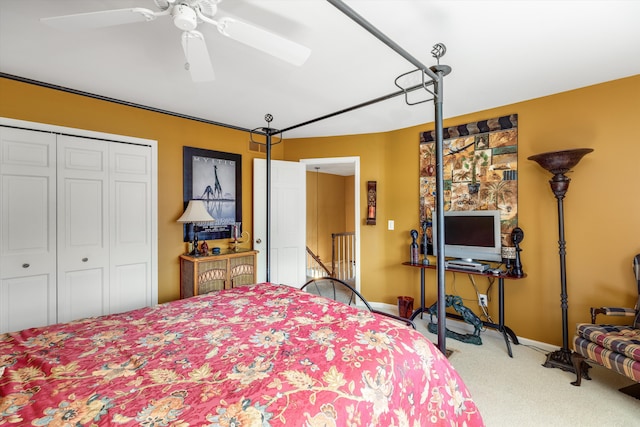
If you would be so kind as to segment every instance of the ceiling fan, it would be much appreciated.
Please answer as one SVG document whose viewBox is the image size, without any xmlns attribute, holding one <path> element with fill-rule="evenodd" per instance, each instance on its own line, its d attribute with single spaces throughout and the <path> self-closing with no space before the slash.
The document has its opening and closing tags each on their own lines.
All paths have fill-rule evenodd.
<svg viewBox="0 0 640 427">
<path fill-rule="evenodd" d="M 221 34 L 297 66 L 302 65 L 310 55 L 310 49 L 274 33 L 245 22 L 229 17 L 214 18 L 218 11 L 218 4 L 223 0 L 153 0 L 159 11 L 155 11 L 145 8 L 128 8 L 42 18 L 41 22 L 55 28 L 67 30 L 85 30 L 154 20 L 159 17 L 171 16 L 176 27 L 182 30 L 182 44 L 186 61 L 185 67 L 189 70 L 193 81 L 200 82 L 214 80 L 214 73 L 205 40 L 203 34 L 196 29 L 201 22 L 215 26 Z"/>
</svg>

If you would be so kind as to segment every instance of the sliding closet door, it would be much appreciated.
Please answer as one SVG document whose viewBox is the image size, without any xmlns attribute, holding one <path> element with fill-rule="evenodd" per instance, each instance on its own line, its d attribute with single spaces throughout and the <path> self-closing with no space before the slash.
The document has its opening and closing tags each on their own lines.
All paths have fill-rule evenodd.
<svg viewBox="0 0 640 427">
<path fill-rule="evenodd" d="M 58 322 L 64 322 L 85 317 L 107 314 L 109 310 L 108 304 L 109 294 L 109 246 L 108 195 L 108 142 L 104 141 L 63 135 L 58 135 L 58 181 L 57 185 L 58 215 Z"/>
<path fill-rule="evenodd" d="M 0 128 L 0 333 L 56 323 L 56 212 L 55 208 L 56 174 L 56 141 L 55 134 L 4 127 Z"/>
<path fill-rule="evenodd" d="M 110 221 L 110 313 L 120 312 L 151 305 L 156 302 L 152 300 L 151 267 L 151 240 L 152 236 L 151 221 L 151 148 L 146 146 L 118 143 L 113 143 L 109 145 L 110 169 L 109 181 Z"/>
</svg>

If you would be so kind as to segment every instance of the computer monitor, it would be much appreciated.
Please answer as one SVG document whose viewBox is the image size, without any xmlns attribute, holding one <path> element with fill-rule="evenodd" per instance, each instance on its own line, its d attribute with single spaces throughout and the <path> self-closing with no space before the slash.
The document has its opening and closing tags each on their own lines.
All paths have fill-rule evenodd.
<svg viewBox="0 0 640 427">
<path fill-rule="evenodd" d="M 484 210 L 480 211 L 444 211 L 444 234 L 445 244 L 444 253 L 445 257 L 458 258 L 467 261 L 502 261 L 501 246 L 501 218 L 499 210 Z M 437 240 L 438 230 L 437 217 L 434 215 L 433 226 L 433 239 L 434 255 L 437 255 Z"/>
</svg>

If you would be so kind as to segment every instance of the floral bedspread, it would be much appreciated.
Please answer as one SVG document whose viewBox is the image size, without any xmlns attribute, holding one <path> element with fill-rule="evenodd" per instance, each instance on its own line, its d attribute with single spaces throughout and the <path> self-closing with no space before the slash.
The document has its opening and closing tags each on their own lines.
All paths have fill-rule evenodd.
<svg viewBox="0 0 640 427">
<path fill-rule="evenodd" d="M 67 426 L 113 425 L 148 426 L 306 426 L 480 426 L 484 423 L 462 380 L 437 348 L 417 332 L 384 317 L 288 287 L 266 283 L 218 292 L 124 313 L 0 335 L 0 425 Z"/>
</svg>

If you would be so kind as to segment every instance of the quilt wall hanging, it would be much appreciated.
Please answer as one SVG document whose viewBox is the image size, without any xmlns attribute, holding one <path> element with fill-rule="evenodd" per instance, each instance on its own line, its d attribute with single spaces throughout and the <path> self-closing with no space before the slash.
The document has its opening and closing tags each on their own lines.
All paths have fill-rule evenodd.
<svg viewBox="0 0 640 427">
<path fill-rule="evenodd" d="M 501 215 L 502 246 L 513 246 L 509 241 L 510 232 L 517 226 L 517 202 L 518 198 L 517 173 L 517 113 L 506 116 L 443 129 L 443 169 L 444 191 L 444 210 L 462 211 L 467 210 L 500 210 Z M 435 131 L 421 132 L 419 145 L 420 163 L 419 177 L 420 183 L 420 221 L 430 227 L 436 202 L 436 174 Z"/>
</svg>

